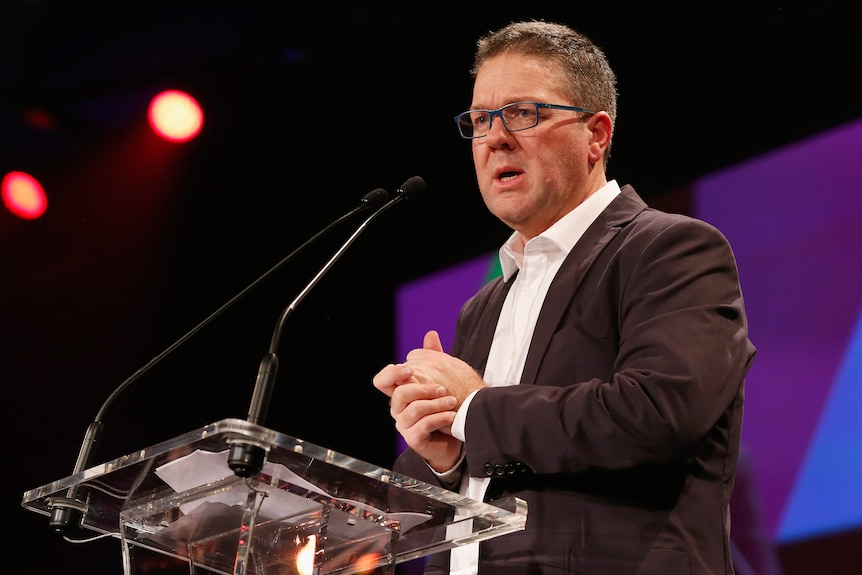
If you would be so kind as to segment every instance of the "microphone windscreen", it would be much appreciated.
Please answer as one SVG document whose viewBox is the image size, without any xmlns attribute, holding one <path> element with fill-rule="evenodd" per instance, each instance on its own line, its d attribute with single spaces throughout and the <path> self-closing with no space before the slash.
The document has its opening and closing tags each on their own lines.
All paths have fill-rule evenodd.
<svg viewBox="0 0 862 575">
<path fill-rule="evenodd" d="M 396 194 L 406 199 L 414 198 L 422 193 L 425 188 L 425 180 L 419 176 L 413 176 L 406 181 L 396 190 Z"/>
<path fill-rule="evenodd" d="M 381 204 L 389 199 L 389 194 L 382 188 L 378 188 L 368 193 L 362 198 L 361 202 L 367 205 L 367 207 L 374 207 Z"/>
</svg>

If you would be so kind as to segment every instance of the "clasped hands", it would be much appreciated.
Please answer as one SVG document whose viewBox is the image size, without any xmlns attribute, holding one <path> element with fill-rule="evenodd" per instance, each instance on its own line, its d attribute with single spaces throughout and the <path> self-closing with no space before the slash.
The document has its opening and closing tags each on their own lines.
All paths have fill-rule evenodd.
<svg viewBox="0 0 862 575">
<path fill-rule="evenodd" d="M 425 334 L 422 348 L 414 349 L 407 354 L 405 362 L 400 364 L 389 364 L 374 376 L 373 383 L 375 387 L 390 398 L 390 413 L 395 422 L 396 428 L 407 444 L 435 470 L 442 473 L 452 468 L 460 458 L 462 442 L 451 434 L 451 427 L 458 409 L 472 392 L 485 387 L 482 376 L 465 362 L 444 352 L 438 333 L 432 330 Z"/>
</svg>

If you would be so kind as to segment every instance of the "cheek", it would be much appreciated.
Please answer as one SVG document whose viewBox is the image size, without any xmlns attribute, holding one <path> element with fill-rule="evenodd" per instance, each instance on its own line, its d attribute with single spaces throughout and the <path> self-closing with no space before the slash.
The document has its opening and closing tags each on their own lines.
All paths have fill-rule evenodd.
<svg viewBox="0 0 862 575">
<path fill-rule="evenodd" d="M 473 157 L 472 155 L 474 169 L 477 181 L 481 185 L 491 185 L 494 179 L 493 175 L 493 171 L 488 167 L 491 160 L 489 154 L 481 150 L 474 150 Z"/>
<path fill-rule="evenodd" d="M 485 192 L 487 187 L 479 177 L 479 186 L 480 194 L 485 205 L 493 212 L 493 196 L 489 192 Z"/>
<path fill-rule="evenodd" d="M 471 143 L 471 148 L 473 160 L 474 164 L 478 166 L 487 161 L 488 155 L 487 150 L 487 146 L 482 144 L 479 140 L 473 140 Z"/>
</svg>

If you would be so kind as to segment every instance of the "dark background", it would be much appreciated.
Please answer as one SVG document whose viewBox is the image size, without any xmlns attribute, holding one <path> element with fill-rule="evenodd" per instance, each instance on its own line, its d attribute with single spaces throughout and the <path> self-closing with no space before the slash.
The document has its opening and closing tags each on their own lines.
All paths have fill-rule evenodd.
<svg viewBox="0 0 862 575">
<path fill-rule="evenodd" d="M 565 21 L 602 45 L 619 77 L 619 114 L 609 176 L 633 185 L 652 205 L 686 210 L 678 192 L 695 178 L 862 117 L 857 20 L 853 10 L 822 3 L 793 7 L 767 1 L 742 10 L 721 3 L 687 8 L 574 4 L 562 9 L 526 10 L 493 5 L 379 6 L 271 1 L 219 2 L 5 1 L 0 17 L 0 171 L 25 170 L 40 179 L 49 197 L 48 212 L 31 222 L 0 211 L 0 378 L 6 391 L 6 512 L 33 572 L 120 573 L 119 548 L 113 540 L 80 547 L 58 540 L 48 531 L 46 518 L 20 508 L 22 492 L 69 475 L 87 424 L 113 390 L 377 186 L 392 191 L 413 174 L 423 176 L 428 186 L 422 197 L 402 203 L 376 220 L 291 314 L 281 338 L 279 375 L 266 426 L 382 466 L 390 466 L 396 444 L 386 401 L 371 387 L 371 376 L 394 357 L 393 291 L 396 286 L 497 247 L 509 232 L 485 211 L 475 184 L 468 143 L 458 138 L 452 117 L 471 103 L 470 66 L 476 37 L 513 19 L 534 18 Z M 97 460 L 107 460 L 221 419 L 246 416 L 259 362 L 267 350 L 278 317 L 353 230 L 350 223 L 316 242 L 144 374 L 111 405 L 104 420 L 106 436 Z M 151 97 L 168 87 L 186 90 L 200 100 L 206 121 L 199 138 L 185 144 L 167 144 L 150 133 L 144 112 Z M 788 197 L 804 209 L 806 197 Z"/>
</svg>

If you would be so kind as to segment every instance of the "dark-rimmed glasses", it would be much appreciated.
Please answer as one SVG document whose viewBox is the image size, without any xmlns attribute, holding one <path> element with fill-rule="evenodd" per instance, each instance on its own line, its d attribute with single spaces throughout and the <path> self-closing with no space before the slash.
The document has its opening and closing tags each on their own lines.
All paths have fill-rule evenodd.
<svg viewBox="0 0 862 575">
<path fill-rule="evenodd" d="M 464 112 L 457 115 L 454 119 L 462 137 L 466 139 L 484 138 L 490 130 L 495 116 L 499 116 L 502 120 L 505 127 L 509 132 L 523 131 L 537 126 L 539 122 L 539 108 L 573 111 L 593 115 L 594 111 L 579 107 L 535 102 L 514 102 L 495 110 L 477 109 Z"/>
</svg>

